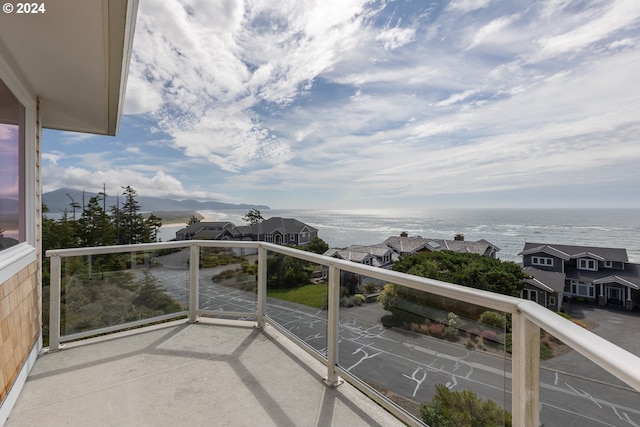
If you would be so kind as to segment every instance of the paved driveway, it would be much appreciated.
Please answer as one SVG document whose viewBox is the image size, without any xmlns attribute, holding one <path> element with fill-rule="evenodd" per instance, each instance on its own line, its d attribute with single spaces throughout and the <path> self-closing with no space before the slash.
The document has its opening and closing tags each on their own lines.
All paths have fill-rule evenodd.
<svg viewBox="0 0 640 427">
<path fill-rule="evenodd" d="M 594 305 L 573 303 L 568 314 L 577 319 L 583 319 L 594 322 L 598 325 L 591 331 L 598 335 L 636 355 L 640 356 L 640 314 L 636 311 L 631 312 L 613 308 L 606 308 Z"/>
</svg>

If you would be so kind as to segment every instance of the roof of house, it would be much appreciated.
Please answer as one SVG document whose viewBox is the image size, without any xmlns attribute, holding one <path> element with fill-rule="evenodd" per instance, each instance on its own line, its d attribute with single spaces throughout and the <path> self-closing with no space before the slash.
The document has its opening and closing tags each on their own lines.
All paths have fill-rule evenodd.
<svg viewBox="0 0 640 427">
<path fill-rule="evenodd" d="M 493 252 L 497 252 L 501 249 L 484 239 L 476 241 L 454 240 L 427 238 L 419 236 L 391 236 L 385 240 L 383 244 L 387 245 L 400 254 L 413 253 L 423 250 L 433 251 L 448 250 L 461 253 L 463 252 L 479 254 L 479 255 L 488 256 Z"/>
<path fill-rule="evenodd" d="M 330 248 L 322 254 L 322 255 L 360 263 L 364 263 L 365 260 L 370 259 L 370 265 L 377 267 L 382 267 L 390 265 L 379 259 L 385 254 L 377 255 L 367 250 L 368 246 L 362 246 L 354 245 L 345 249 Z M 398 257 L 396 254 L 392 254 L 391 261 L 396 261 Z M 391 251 L 388 247 L 386 251 Z M 380 245 L 371 245 L 375 247 Z"/>
<path fill-rule="evenodd" d="M 272 217 L 256 224 L 250 225 L 252 233 L 259 235 L 264 234 L 272 234 L 276 232 L 279 232 L 283 234 L 290 233 L 298 233 L 306 231 L 310 232 L 317 231 L 317 229 L 306 224 L 294 218 Z"/>
<path fill-rule="evenodd" d="M 560 258 L 566 261 L 573 258 L 577 258 L 586 257 L 603 261 L 628 262 L 627 249 L 619 248 L 596 247 L 590 246 L 568 245 L 551 244 L 526 242 L 522 251 L 517 255 L 526 255 L 538 253 L 543 253 Z"/>
<path fill-rule="evenodd" d="M 632 263 L 626 263 L 623 270 L 602 268 L 597 271 L 579 269 L 574 266 L 565 266 L 565 274 L 568 279 L 593 283 L 597 284 L 602 283 L 615 283 L 636 289 L 640 289 L 640 264 Z"/>
<path fill-rule="evenodd" d="M 46 128 L 110 135 L 116 135 L 121 115 L 132 47 L 138 4 L 138 0 L 85 1 L 72 0 L 57 0 L 46 4 L 46 12 L 22 17 L 16 14 L 0 13 L 0 68 L 4 60 L 15 73 L 14 78 L 26 86 L 30 98 L 40 98 L 41 125 Z"/>
<path fill-rule="evenodd" d="M 563 292 L 565 284 L 566 275 L 562 273 L 540 270 L 533 267 L 526 267 L 522 270 L 533 278 L 529 279 L 524 279 L 523 281 L 528 284 L 544 290 L 548 292 L 555 292 L 559 293 Z"/>
<path fill-rule="evenodd" d="M 414 253 L 426 248 L 428 250 L 432 251 L 438 248 L 439 244 L 432 242 L 419 236 L 391 236 L 382 243 L 391 248 L 398 253 L 402 254 L 409 253 Z"/>
<path fill-rule="evenodd" d="M 368 253 L 374 256 L 379 257 L 383 257 L 388 254 L 394 252 L 391 248 L 386 245 L 382 244 L 377 244 L 373 245 L 351 245 L 344 250 L 358 252 Z"/>
<path fill-rule="evenodd" d="M 215 222 L 199 221 L 201 222 L 196 222 L 189 225 L 188 226 L 177 231 L 176 234 L 192 234 L 192 235 L 204 230 L 222 230 L 234 227 L 234 224 L 230 222 Z"/>
</svg>

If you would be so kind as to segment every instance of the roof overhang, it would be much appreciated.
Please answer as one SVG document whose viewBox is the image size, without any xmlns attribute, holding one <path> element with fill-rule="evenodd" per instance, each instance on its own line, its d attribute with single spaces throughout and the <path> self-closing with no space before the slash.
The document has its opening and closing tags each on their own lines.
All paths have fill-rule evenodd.
<svg viewBox="0 0 640 427">
<path fill-rule="evenodd" d="M 596 254 L 586 251 L 588 252 L 582 252 L 577 254 L 571 255 L 572 260 L 573 259 L 580 258 L 589 258 L 594 259 L 600 261 L 605 261 L 605 258 Z"/>
<path fill-rule="evenodd" d="M 608 284 L 613 283 L 632 288 L 636 290 L 640 289 L 640 286 L 623 278 L 613 275 L 615 276 L 610 276 L 598 279 L 593 281 L 594 284 Z"/>
<path fill-rule="evenodd" d="M 527 255 L 539 253 L 543 253 L 560 258 L 566 261 L 571 259 L 570 255 L 551 246 L 547 245 L 543 245 L 521 251 L 518 255 Z"/>
<path fill-rule="evenodd" d="M 531 278 L 533 279 L 524 279 L 524 282 L 530 285 L 551 293 L 555 290 L 545 284 L 539 280 L 535 278 Z"/>
<path fill-rule="evenodd" d="M 26 85 L 40 100 L 41 124 L 46 128 L 109 135 L 113 135 L 117 132 L 121 115 L 133 40 L 138 4 L 138 0 L 95 0 L 89 1 L 67 0 L 57 0 L 44 3 L 46 9 L 43 13 L 33 14 L 0 13 L 0 54 L 7 56 Z"/>
</svg>

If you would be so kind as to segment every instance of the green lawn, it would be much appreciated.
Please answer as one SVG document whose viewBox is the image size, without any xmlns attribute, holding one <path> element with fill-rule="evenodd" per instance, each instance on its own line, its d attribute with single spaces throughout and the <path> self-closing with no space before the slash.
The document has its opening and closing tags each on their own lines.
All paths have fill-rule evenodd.
<svg viewBox="0 0 640 427">
<path fill-rule="evenodd" d="M 274 289 L 267 292 L 268 296 L 316 308 L 322 308 L 325 302 L 327 293 L 327 285 L 321 285 L 311 284 L 300 287 L 285 289 Z"/>
</svg>

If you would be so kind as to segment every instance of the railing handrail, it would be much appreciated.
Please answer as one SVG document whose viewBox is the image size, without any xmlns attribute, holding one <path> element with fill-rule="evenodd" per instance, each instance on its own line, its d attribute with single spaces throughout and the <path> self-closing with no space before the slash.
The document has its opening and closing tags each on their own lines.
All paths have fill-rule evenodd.
<svg viewBox="0 0 640 427">
<path fill-rule="evenodd" d="M 518 306 L 518 310 L 530 321 L 551 334 L 588 359 L 600 366 L 632 387 L 640 393 L 640 369 L 623 369 L 627 367 L 640 367 L 640 357 L 635 355 L 588 330 L 564 318 L 532 301 L 522 299 Z"/>
<path fill-rule="evenodd" d="M 345 271 L 366 276 L 469 303 L 512 314 L 513 318 L 513 407 L 514 425 L 538 425 L 539 357 L 538 353 L 540 328 L 544 329 L 590 360 L 640 392 L 640 370 L 631 368 L 640 366 L 640 357 L 629 352 L 539 305 L 531 301 L 481 290 L 338 259 L 268 242 L 221 240 L 186 240 L 179 241 L 126 245 L 47 250 L 46 257 L 52 257 L 51 269 L 52 291 L 51 303 L 52 328 L 58 327 L 57 335 L 54 346 L 58 346 L 59 334 L 59 307 L 52 307 L 59 300 L 60 274 L 60 258 L 67 257 L 143 251 L 177 248 L 192 248 L 192 258 L 196 260 L 190 267 L 193 277 L 197 279 L 197 247 L 235 248 L 254 248 L 258 250 L 259 258 L 264 265 L 259 265 L 258 292 L 259 305 L 257 315 L 259 326 L 263 323 L 266 282 L 266 250 L 319 264 L 329 269 L 329 290 L 333 293 L 335 302 L 329 301 L 330 319 L 329 329 L 336 329 L 337 309 L 336 287 L 339 287 L 339 271 Z M 336 366 L 328 366 L 328 378 L 331 383 L 337 382 Z M 190 307 L 190 321 L 195 317 L 196 307 Z M 191 283 L 190 293 L 197 292 L 197 283 Z M 54 295 L 54 287 L 59 296 Z M 190 282 L 198 282 L 192 278 Z"/>
<path fill-rule="evenodd" d="M 237 248 L 258 248 L 262 247 L 268 250 L 319 264 L 328 267 L 334 266 L 341 270 L 363 275 L 415 289 L 432 292 L 425 288 L 431 288 L 438 291 L 431 293 L 460 300 L 464 302 L 488 307 L 505 312 L 514 313 L 522 300 L 518 298 L 440 281 L 347 261 L 272 243 L 255 241 L 209 240 L 184 240 L 180 241 L 92 247 L 48 250 L 45 256 L 50 257 L 56 256 L 64 257 L 93 255 L 162 249 L 185 248 L 195 245 L 202 247 Z"/>
</svg>

